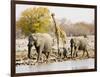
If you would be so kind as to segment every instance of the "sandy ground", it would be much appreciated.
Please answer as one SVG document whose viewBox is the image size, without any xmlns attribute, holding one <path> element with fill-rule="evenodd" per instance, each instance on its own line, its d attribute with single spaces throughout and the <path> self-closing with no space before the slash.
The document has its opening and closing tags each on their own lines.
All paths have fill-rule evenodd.
<svg viewBox="0 0 100 77">
<path fill-rule="evenodd" d="M 29 59 L 27 56 L 28 52 L 27 50 L 27 46 L 28 42 L 26 37 L 25 39 L 16 39 L 16 65 L 36 65 L 37 54 L 34 47 L 32 49 L 32 56 L 31 54 L 32 58 L 33 59 Z M 70 52 L 69 50 L 67 56 L 69 57 L 59 60 L 61 61 L 58 60 L 56 55 L 55 55 L 57 51 L 56 47 L 55 49 L 56 46 L 56 44 L 54 48 L 53 46 L 53 52 L 50 56 L 50 61 L 48 62 L 52 63 L 59 62 L 68 61 L 72 60 L 70 57 Z M 95 53 L 94 48 L 94 36 L 88 36 L 87 39 L 89 48 L 89 52 L 88 50 L 90 58 L 94 58 L 95 57 L 94 54 Z M 83 51 L 79 51 L 78 56 L 78 57 L 73 60 L 81 60 L 87 59 L 86 54 L 83 58 L 82 55 Z M 69 48 L 70 44 L 69 42 L 72 37 L 68 37 L 67 40 L 66 49 Z M 42 54 L 43 59 L 41 60 L 43 60 L 42 63 L 42 64 L 45 63 L 45 56 Z M 76 37 L 79 38 L 83 38 L 81 35 L 80 37 Z"/>
</svg>

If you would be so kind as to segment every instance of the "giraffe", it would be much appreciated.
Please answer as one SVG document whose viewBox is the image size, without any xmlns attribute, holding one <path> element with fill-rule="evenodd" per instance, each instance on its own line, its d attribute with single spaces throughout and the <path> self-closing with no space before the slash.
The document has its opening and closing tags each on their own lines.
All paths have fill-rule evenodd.
<svg viewBox="0 0 100 77">
<path fill-rule="evenodd" d="M 62 26 L 57 26 L 57 29 L 58 33 L 57 31 L 59 38 L 61 38 L 63 45 L 63 47 L 65 47 L 66 41 L 66 37 L 67 39 L 65 31 L 60 27 Z"/>
<path fill-rule="evenodd" d="M 58 25 L 56 23 L 54 16 L 54 14 L 51 15 L 54 23 L 55 29 L 55 35 L 57 39 L 57 43 L 58 53 L 58 57 L 61 55 L 59 46 L 60 38 L 62 39 L 63 47 L 64 48 L 65 48 L 66 40 L 66 34 L 64 30 Z"/>
</svg>

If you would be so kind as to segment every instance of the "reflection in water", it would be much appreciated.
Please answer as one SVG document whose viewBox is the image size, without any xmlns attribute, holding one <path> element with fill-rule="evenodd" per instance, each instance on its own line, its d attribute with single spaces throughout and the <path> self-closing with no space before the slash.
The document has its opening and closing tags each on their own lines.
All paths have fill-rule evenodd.
<svg viewBox="0 0 100 77">
<path fill-rule="evenodd" d="M 85 59 L 83 60 L 73 60 L 69 61 L 59 62 L 47 64 L 33 65 L 22 65 L 16 66 L 16 73 L 21 73 L 34 72 L 38 72 L 51 71 L 65 70 L 71 70 L 84 69 L 93 69 L 94 67 L 94 59 Z"/>
</svg>

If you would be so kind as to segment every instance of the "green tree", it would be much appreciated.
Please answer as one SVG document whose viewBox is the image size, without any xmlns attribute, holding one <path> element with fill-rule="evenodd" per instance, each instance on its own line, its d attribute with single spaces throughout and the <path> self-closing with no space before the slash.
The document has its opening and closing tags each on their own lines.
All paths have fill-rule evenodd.
<svg viewBox="0 0 100 77">
<path fill-rule="evenodd" d="M 16 26 L 18 27 L 15 27 L 21 29 L 22 30 L 22 34 L 23 32 L 26 36 L 27 35 L 31 33 L 42 32 L 48 32 L 50 26 L 51 20 L 50 12 L 47 8 L 43 7 L 36 7 L 32 8 L 29 8 L 22 12 L 22 13 L 19 19 L 16 23 Z"/>
</svg>

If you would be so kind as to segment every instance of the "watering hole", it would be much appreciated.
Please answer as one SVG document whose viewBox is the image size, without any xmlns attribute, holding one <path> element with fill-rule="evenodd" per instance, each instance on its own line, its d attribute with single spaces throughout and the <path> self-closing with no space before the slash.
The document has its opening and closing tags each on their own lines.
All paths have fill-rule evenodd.
<svg viewBox="0 0 100 77">
<path fill-rule="evenodd" d="M 58 62 L 46 64 L 32 65 L 17 65 L 16 68 L 16 73 L 22 73 L 35 72 L 40 72 L 53 71 L 58 71 L 69 70 L 73 70 L 86 69 L 94 69 L 95 65 L 95 60 L 92 58 L 88 59 L 80 60 L 72 60 L 68 61 Z"/>
</svg>

